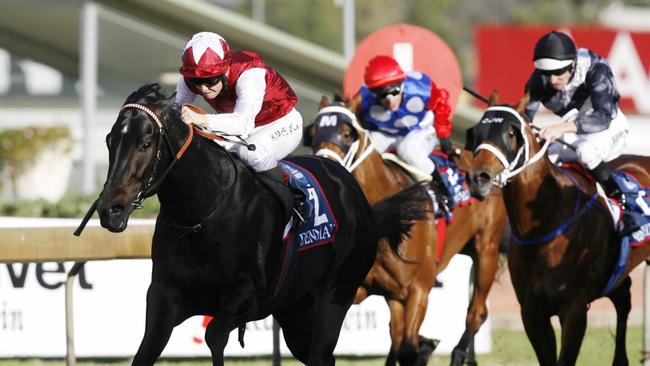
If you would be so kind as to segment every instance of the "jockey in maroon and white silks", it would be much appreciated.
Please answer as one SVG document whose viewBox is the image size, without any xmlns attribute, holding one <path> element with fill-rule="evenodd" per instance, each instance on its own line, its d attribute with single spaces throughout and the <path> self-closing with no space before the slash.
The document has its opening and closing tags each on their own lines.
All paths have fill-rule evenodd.
<svg viewBox="0 0 650 366">
<path fill-rule="evenodd" d="M 200 115 L 184 107 L 181 115 L 185 122 L 200 125 L 226 134 L 240 136 L 248 143 L 256 145 L 256 149 L 252 151 L 241 145 L 225 142 L 217 142 L 241 158 L 244 162 L 257 172 L 269 170 L 277 166 L 277 161 L 287 156 L 299 145 L 302 135 L 302 117 L 295 107 L 298 98 L 287 82 L 275 69 L 268 67 L 257 54 L 247 51 L 239 51 L 231 52 L 228 44 L 218 33 L 202 32 L 194 35 L 185 47 L 182 58 L 183 62 L 180 72 L 183 76 L 179 81 L 176 88 L 176 102 L 180 104 L 192 102 L 197 95 L 202 95 L 206 102 L 218 113 L 214 114 Z"/>
</svg>

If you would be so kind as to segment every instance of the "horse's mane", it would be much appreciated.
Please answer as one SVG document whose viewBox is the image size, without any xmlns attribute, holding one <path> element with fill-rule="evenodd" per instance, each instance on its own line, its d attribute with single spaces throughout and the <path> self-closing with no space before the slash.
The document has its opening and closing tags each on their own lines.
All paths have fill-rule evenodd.
<svg viewBox="0 0 650 366">
<path fill-rule="evenodd" d="M 138 103 L 148 105 L 154 104 L 158 104 L 161 102 L 167 102 L 163 104 L 168 104 L 172 102 L 172 96 L 167 96 L 164 91 L 162 87 L 157 83 L 150 83 L 144 85 L 129 95 L 124 103 Z"/>
</svg>

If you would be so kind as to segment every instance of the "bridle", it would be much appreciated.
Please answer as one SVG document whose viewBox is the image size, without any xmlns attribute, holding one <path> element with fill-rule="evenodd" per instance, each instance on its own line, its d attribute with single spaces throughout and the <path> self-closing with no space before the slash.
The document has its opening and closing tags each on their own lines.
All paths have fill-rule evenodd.
<svg viewBox="0 0 650 366">
<path fill-rule="evenodd" d="M 320 148 L 314 155 L 333 159 L 338 162 L 350 172 L 354 171 L 367 157 L 375 151 L 374 146 L 369 137 L 369 132 L 360 125 L 357 120 L 356 115 L 343 106 L 328 106 L 320 110 L 317 114 L 334 113 L 341 113 L 346 115 L 351 121 L 352 127 L 363 134 L 363 146 L 360 139 L 358 139 L 351 144 L 343 159 L 340 154 L 328 148 Z M 362 152 L 357 156 L 361 145 L 363 148 Z"/>
<path fill-rule="evenodd" d="M 182 145 L 176 153 L 168 137 L 168 134 L 163 122 L 152 110 L 144 105 L 137 103 L 129 103 L 123 105 L 120 111 L 130 108 L 134 108 L 142 111 L 150 117 L 155 123 L 160 133 L 157 152 L 156 153 L 156 161 L 149 177 L 145 182 L 136 196 L 136 198 L 129 204 L 136 208 L 142 208 L 143 201 L 148 197 L 154 194 L 162 183 L 169 172 L 173 169 L 174 165 L 178 162 L 192 142 L 195 130 L 200 135 L 208 139 L 226 141 L 241 144 L 246 146 L 251 150 L 255 150 L 255 145 L 249 144 L 242 140 L 236 141 L 228 139 L 218 132 L 210 132 L 202 130 L 194 125 L 188 127 L 188 133 Z M 162 159 L 162 140 L 174 158 L 160 177 L 154 182 L 157 168 Z M 90 219 L 96 210 L 99 199 L 98 197 L 91 205 L 74 233 L 75 236 L 80 236 L 87 223 Z M 198 224 L 186 227 L 195 232 L 201 230 L 202 223 L 209 219 L 216 211 L 216 207 L 211 213 Z M 226 154 L 234 166 L 236 165 L 230 154 Z"/>
<path fill-rule="evenodd" d="M 152 110 L 141 104 L 133 103 L 129 103 L 122 106 L 121 111 L 130 108 L 134 108 L 145 112 L 156 124 L 159 130 L 159 138 L 158 149 L 156 153 L 156 161 L 149 177 L 136 196 L 136 198 L 131 202 L 131 206 L 138 208 L 142 208 L 142 204 L 144 200 L 155 192 L 178 160 L 180 159 L 191 143 L 193 138 L 193 128 L 188 128 L 189 132 L 183 144 L 175 155 L 165 128 L 163 124 L 156 114 Z M 156 169 L 161 161 L 162 153 L 162 141 L 164 141 L 174 159 L 167 167 L 159 179 L 154 184 L 154 178 L 156 174 Z"/>
<path fill-rule="evenodd" d="M 551 141 L 546 141 L 540 150 L 534 156 L 530 157 L 530 143 L 528 139 L 528 135 L 525 130 L 526 127 L 531 128 L 516 111 L 508 107 L 500 106 L 492 106 L 485 111 L 502 111 L 507 112 L 515 116 L 520 121 L 520 128 L 515 130 L 523 140 L 523 144 L 518 149 L 514 159 L 509 161 L 503 152 L 498 148 L 492 144 L 484 143 L 479 144 L 474 150 L 474 154 L 481 150 L 486 150 L 493 154 L 500 162 L 505 168 L 494 176 L 491 183 L 496 186 L 502 188 L 511 180 L 525 169 L 540 160 L 545 154 Z"/>
</svg>

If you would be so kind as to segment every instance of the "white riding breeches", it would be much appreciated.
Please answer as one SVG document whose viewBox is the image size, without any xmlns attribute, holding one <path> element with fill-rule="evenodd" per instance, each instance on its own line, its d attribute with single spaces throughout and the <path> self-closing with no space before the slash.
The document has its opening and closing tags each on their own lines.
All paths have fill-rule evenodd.
<svg viewBox="0 0 650 366">
<path fill-rule="evenodd" d="M 430 154 L 438 142 L 433 127 L 429 128 L 414 130 L 403 136 L 391 136 L 378 131 L 370 131 L 370 137 L 376 149 L 379 153 L 384 153 L 390 148 L 395 148 L 397 155 L 407 163 L 428 174 L 430 174 L 435 170 L 435 166 L 429 157 Z"/>
<path fill-rule="evenodd" d="M 550 159 L 555 162 L 559 161 L 566 162 L 577 161 L 589 169 L 593 169 L 602 162 L 608 162 L 620 156 L 627 142 L 629 131 L 629 124 L 627 118 L 619 109 L 616 118 L 612 120 L 609 128 L 601 132 L 586 134 L 579 134 L 571 133 L 563 135 L 563 140 L 577 147 L 577 152 L 567 146 L 556 141 L 551 144 L 548 149 L 548 154 Z"/>
<path fill-rule="evenodd" d="M 249 136 L 244 140 L 249 144 L 255 145 L 255 150 L 251 151 L 247 147 L 240 144 L 222 141 L 215 141 L 231 152 L 238 156 L 243 162 L 257 172 L 265 171 L 276 167 L 279 160 L 284 158 L 294 151 L 299 145 L 302 138 L 303 120 L 301 114 L 294 108 L 286 115 L 277 120 L 262 126 L 254 128 Z"/>
</svg>

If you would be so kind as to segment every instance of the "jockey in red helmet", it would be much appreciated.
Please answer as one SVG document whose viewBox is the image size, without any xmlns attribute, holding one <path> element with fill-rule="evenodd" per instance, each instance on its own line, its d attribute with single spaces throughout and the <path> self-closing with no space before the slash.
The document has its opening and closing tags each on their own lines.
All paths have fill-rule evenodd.
<svg viewBox="0 0 650 366">
<path fill-rule="evenodd" d="M 263 183 L 288 203 L 291 194 L 282 182 L 282 174 L 278 165 L 278 161 L 294 151 L 301 141 L 303 123 L 301 114 L 294 108 L 297 102 L 297 96 L 287 82 L 275 69 L 268 67 L 257 54 L 247 51 L 231 51 L 228 42 L 218 34 L 210 32 L 201 32 L 194 35 L 185 46 L 182 56 L 181 77 L 176 88 L 176 103 L 181 104 L 192 102 L 198 94 L 218 113 L 212 114 L 200 114 L 185 106 L 181 110 L 181 118 L 185 123 L 198 125 L 225 134 L 239 137 L 249 144 L 255 145 L 255 150 L 250 150 L 244 145 L 238 143 L 215 141 L 236 155 L 256 172 Z"/>
<path fill-rule="evenodd" d="M 541 37 L 534 48 L 533 59 L 535 68 L 526 85 L 526 92 L 529 98 L 525 111 L 525 118 L 531 122 L 541 104 L 561 118 L 560 122 L 543 127 L 538 136 L 550 142 L 547 155 L 554 161 L 576 161 L 590 170 L 593 176 L 601 185 L 609 197 L 613 197 L 624 203 L 625 198 L 613 177 L 612 172 L 606 163 L 620 156 L 626 144 L 629 132 L 629 122 L 619 107 L 620 95 L 616 87 L 613 74 L 607 60 L 587 48 L 577 48 L 569 35 L 561 32 L 553 31 Z M 639 229 L 636 219 L 629 212 L 625 211 L 622 218 L 622 224 L 619 228 L 619 235 L 624 236 Z M 578 149 L 573 150 L 555 140 L 562 137 L 569 138 Z"/>
<path fill-rule="evenodd" d="M 444 152 L 449 154 L 453 153 L 450 137 L 451 129 L 449 95 L 447 90 L 440 88 L 425 74 L 417 71 L 405 73 L 396 60 L 388 55 L 380 55 L 371 59 L 366 66 L 363 85 L 353 100 L 352 105 L 359 118 L 370 131 L 370 136 L 376 149 L 381 153 L 395 147 L 397 155 L 409 164 L 432 176 L 433 183 L 443 206 L 449 209 L 453 201 L 442 182 L 439 173 L 429 155 L 439 141 Z"/>
</svg>

